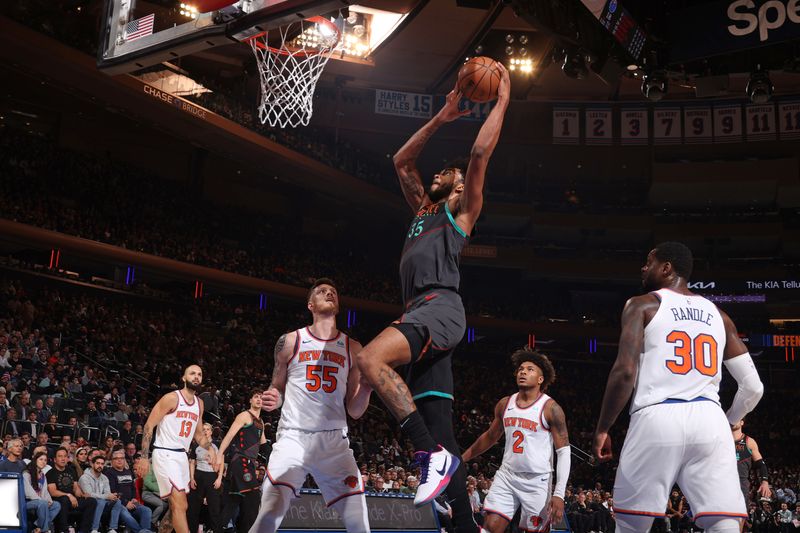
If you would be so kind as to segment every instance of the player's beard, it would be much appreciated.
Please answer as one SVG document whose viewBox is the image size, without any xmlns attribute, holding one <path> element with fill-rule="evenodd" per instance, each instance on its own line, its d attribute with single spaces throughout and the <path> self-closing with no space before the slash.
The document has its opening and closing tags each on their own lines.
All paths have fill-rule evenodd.
<svg viewBox="0 0 800 533">
<path fill-rule="evenodd" d="M 452 185 L 446 186 L 441 185 L 435 190 L 431 188 L 427 191 L 428 196 L 433 203 L 437 203 L 443 199 L 448 197 L 452 191 Z"/>
<path fill-rule="evenodd" d="M 200 384 L 196 385 L 188 380 L 184 380 L 185 387 L 193 392 L 197 392 L 200 387 Z"/>
</svg>

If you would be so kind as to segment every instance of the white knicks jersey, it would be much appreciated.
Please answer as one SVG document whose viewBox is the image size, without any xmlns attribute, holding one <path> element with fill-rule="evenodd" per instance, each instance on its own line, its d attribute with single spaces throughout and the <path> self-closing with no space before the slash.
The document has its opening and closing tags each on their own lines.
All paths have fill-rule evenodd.
<svg viewBox="0 0 800 533">
<path fill-rule="evenodd" d="M 503 422 L 505 433 L 505 448 L 501 468 L 512 474 L 517 472 L 543 474 L 553 471 L 553 443 L 552 436 L 544 416 L 544 409 L 550 397 L 544 393 L 531 405 L 522 409 L 517 403 L 518 392 L 509 398 L 503 413 Z"/>
<path fill-rule="evenodd" d="M 197 424 L 201 424 L 200 415 L 200 401 L 196 395 L 192 403 L 188 403 L 179 389 L 173 392 L 178 396 L 178 403 L 175 409 L 163 417 L 156 428 L 154 445 L 157 447 L 176 450 L 181 449 L 188 451 L 195 433 Z"/>
<path fill-rule="evenodd" d="M 659 309 L 644 330 L 644 345 L 640 360 L 631 409 L 632 413 L 644 407 L 669 400 L 688 401 L 702 397 L 719 403 L 719 386 L 721 379 L 722 359 L 726 343 L 725 327 L 720 312 L 712 302 L 698 295 L 684 295 L 665 288 L 651 293 L 660 299 Z"/>
<path fill-rule="evenodd" d="M 297 336 L 294 352 L 287 365 L 287 378 L 285 394 L 278 429 L 289 428 L 310 431 L 319 431 L 343 429 L 347 428 L 345 405 L 348 378 L 352 362 L 350 354 L 350 338 L 345 334 L 340 332 L 335 338 L 327 340 L 314 337 L 306 327 L 296 331 Z"/>
</svg>

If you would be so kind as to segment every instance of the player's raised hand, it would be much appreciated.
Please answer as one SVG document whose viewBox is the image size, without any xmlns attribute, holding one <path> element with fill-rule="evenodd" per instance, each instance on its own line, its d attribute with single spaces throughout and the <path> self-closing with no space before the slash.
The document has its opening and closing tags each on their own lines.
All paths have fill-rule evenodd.
<svg viewBox="0 0 800 533">
<path fill-rule="evenodd" d="M 610 437 L 607 432 L 596 432 L 594 438 L 592 451 L 599 462 L 606 462 L 612 459 L 613 457 L 611 441 Z"/>
<path fill-rule="evenodd" d="M 449 122 L 457 119 L 462 116 L 470 114 L 470 109 L 460 110 L 458 109 L 459 103 L 463 95 L 456 87 L 446 96 L 446 102 L 438 114 L 439 117 L 446 122 Z"/>
<path fill-rule="evenodd" d="M 564 501 L 561 497 L 557 496 L 553 496 L 550 500 L 549 505 L 548 516 L 550 520 L 551 525 L 559 524 L 562 520 L 564 515 L 564 509 L 565 505 Z"/>
<path fill-rule="evenodd" d="M 510 76 L 509 72 L 501 62 L 497 61 L 495 65 L 501 74 L 501 78 L 500 83 L 498 87 L 498 99 L 508 101 L 510 98 Z"/>
<path fill-rule="evenodd" d="M 267 390 L 262 393 L 262 408 L 267 411 L 272 411 L 280 407 L 282 403 L 282 398 L 281 393 L 274 387 Z"/>
</svg>

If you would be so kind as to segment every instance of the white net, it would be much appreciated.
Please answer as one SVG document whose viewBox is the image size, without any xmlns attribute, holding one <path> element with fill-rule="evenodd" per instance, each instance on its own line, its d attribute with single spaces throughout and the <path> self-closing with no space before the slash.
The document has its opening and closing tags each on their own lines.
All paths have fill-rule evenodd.
<svg viewBox="0 0 800 533">
<path fill-rule="evenodd" d="M 269 46 L 270 31 L 252 38 L 250 44 L 255 55 L 260 75 L 261 97 L 258 109 L 260 121 L 274 127 L 288 127 L 307 126 L 313 111 L 313 96 L 316 83 L 339 41 L 340 33 L 334 24 L 321 17 L 315 17 L 274 30 L 272 34 L 280 31 L 280 47 Z M 286 37 L 295 35 L 288 42 Z M 297 34 L 297 24 L 300 24 L 300 30 Z"/>
</svg>

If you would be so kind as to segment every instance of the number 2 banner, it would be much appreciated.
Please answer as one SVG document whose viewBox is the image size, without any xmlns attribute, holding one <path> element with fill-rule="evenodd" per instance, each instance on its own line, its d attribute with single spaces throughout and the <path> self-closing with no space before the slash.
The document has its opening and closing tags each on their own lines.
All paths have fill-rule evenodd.
<svg viewBox="0 0 800 533">
<path fill-rule="evenodd" d="M 576 107 L 559 107 L 557 106 L 553 108 L 553 144 L 579 144 L 580 140 L 580 126 L 579 109 Z"/>
<path fill-rule="evenodd" d="M 775 107 L 774 103 L 760 105 L 749 105 L 745 106 L 746 111 L 745 116 L 747 140 L 752 141 L 775 140 L 776 136 Z"/>
<path fill-rule="evenodd" d="M 620 127 L 620 135 L 621 143 L 625 145 L 646 145 L 649 141 L 649 135 L 648 112 L 647 108 L 627 108 L 621 110 Z"/>
<path fill-rule="evenodd" d="M 682 140 L 681 115 L 681 107 L 675 107 L 673 108 L 658 108 L 654 109 L 653 129 L 654 144 L 658 145 L 669 144 L 680 144 Z"/>
<path fill-rule="evenodd" d="M 585 133 L 587 145 L 608 145 L 612 144 L 613 137 L 612 132 L 612 112 L 610 108 L 587 108 L 585 111 L 586 120 L 585 125 L 586 132 Z"/>
<path fill-rule="evenodd" d="M 714 117 L 714 142 L 719 143 L 742 142 L 742 114 L 740 105 L 725 105 L 723 106 L 715 106 L 713 111 Z"/>
</svg>

